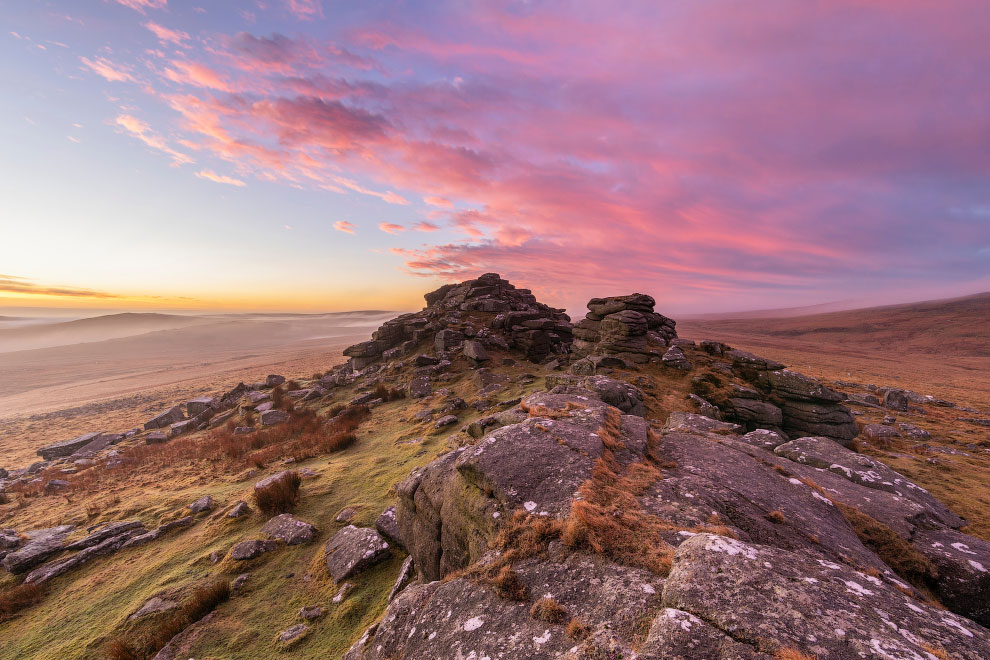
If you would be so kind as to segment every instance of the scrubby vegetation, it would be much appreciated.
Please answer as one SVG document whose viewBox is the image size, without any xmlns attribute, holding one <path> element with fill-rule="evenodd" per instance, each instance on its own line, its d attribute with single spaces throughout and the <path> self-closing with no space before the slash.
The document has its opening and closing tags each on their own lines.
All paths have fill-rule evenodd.
<svg viewBox="0 0 990 660">
<path fill-rule="evenodd" d="M 182 604 L 181 608 L 176 612 L 166 615 L 149 625 L 143 634 L 134 640 L 131 636 L 112 638 L 105 646 L 105 654 L 112 660 L 144 660 L 152 656 L 169 643 L 171 639 L 191 625 L 211 612 L 230 597 L 230 584 L 225 581 L 218 581 L 205 586 L 196 588 Z"/>
<path fill-rule="evenodd" d="M 18 584 L 0 589 L 0 622 L 6 621 L 21 611 L 40 601 L 44 595 L 41 588 L 32 584 Z"/>
<path fill-rule="evenodd" d="M 253 499 L 259 510 L 270 516 L 288 512 L 294 509 L 299 499 L 298 491 L 301 484 L 301 478 L 297 472 L 289 472 L 265 486 L 255 488 L 253 492 Z"/>
</svg>

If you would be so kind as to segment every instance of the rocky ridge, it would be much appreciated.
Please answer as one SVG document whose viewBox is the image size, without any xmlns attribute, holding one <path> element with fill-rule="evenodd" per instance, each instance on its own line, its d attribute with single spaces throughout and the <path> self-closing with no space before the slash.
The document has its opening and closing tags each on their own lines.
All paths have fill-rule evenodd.
<svg viewBox="0 0 990 660">
<path fill-rule="evenodd" d="M 280 426 L 307 408 L 345 397 L 347 407 L 379 407 L 395 396 L 407 395 L 409 425 L 423 424 L 447 438 L 448 450 L 395 485 L 395 507 L 355 525 L 358 506 L 340 510 L 325 543 L 314 544 L 325 528 L 285 514 L 271 517 L 259 531 L 265 538 L 244 538 L 210 561 L 251 565 L 295 545 L 311 548 L 337 588 L 331 607 L 346 601 L 355 584 L 394 555 L 407 555 L 382 605 L 386 611 L 343 656 L 348 660 L 555 658 L 578 660 L 688 658 L 815 658 L 974 659 L 990 656 L 990 543 L 963 532 L 966 522 L 916 483 L 872 457 L 849 449 L 860 432 L 848 396 L 777 363 L 710 340 L 698 343 L 677 337 L 673 321 L 655 312 L 655 299 L 641 294 L 592 299 L 587 318 L 572 326 L 566 315 L 493 274 L 426 294 L 426 309 L 382 324 L 369 341 L 347 348 L 348 363 L 288 387 L 281 375 L 167 408 L 141 428 L 117 434 L 99 432 L 46 447 L 45 465 L 4 473 L 0 486 L 44 486 L 57 471 L 72 479 L 79 460 L 109 465 L 136 443 L 164 442 L 259 413 L 261 425 Z M 222 504 L 205 495 L 191 505 L 194 514 L 148 529 L 138 520 L 120 520 L 81 532 L 70 527 L 0 534 L 2 564 L 34 584 L 60 579 L 86 562 L 113 555 L 198 521 L 253 516 L 245 502 Z M 298 651 L 318 632 L 324 606 L 312 606 L 275 639 L 280 649 Z M 543 386 L 515 399 L 501 396 L 512 380 L 502 369 L 526 360 Z M 894 411 L 907 404 L 891 389 L 876 403 Z M 190 631 L 180 634 L 161 652 L 184 654 Z M 454 396 L 451 384 L 471 382 L 475 398 Z M 685 393 L 679 411 L 663 407 L 676 387 Z M 256 490 L 288 477 L 284 469 L 255 484 Z M 895 427 L 895 418 L 878 426 L 906 434 L 921 430 Z M 297 404 L 287 410 L 273 406 L 281 395 Z M 249 577 L 246 572 L 236 582 L 236 594 Z M 190 629 L 211 625 L 211 614 Z"/>
</svg>

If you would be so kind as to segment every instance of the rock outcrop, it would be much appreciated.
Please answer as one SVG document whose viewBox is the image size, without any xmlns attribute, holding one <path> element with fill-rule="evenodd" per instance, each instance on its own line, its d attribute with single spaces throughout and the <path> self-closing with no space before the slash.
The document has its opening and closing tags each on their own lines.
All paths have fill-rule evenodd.
<svg viewBox="0 0 990 660">
<path fill-rule="evenodd" d="M 754 386 L 763 403 L 741 397 L 731 398 L 723 410 L 752 430 L 757 427 L 784 431 L 790 438 L 811 435 L 829 437 L 847 445 L 859 432 L 850 410 L 842 403 L 846 397 L 816 380 L 786 368 L 780 363 L 737 350 L 727 350 L 724 356 L 731 361 L 733 372 Z"/>
<path fill-rule="evenodd" d="M 982 625 L 990 598 L 982 572 L 990 545 L 957 531 L 964 522 L 922 488 L 873 459 L 851 452 L 827 436 L 788 438 L 768 429 L 739 435 L 745 428 L 694 414 L 674 413 L 661 434 L 651 434 L 645 421 L 605 403 L 599 393 L 572 382 L 526 397 L 519 406 L 529 416 L 487 432 L 475 445 L 456 449 L 413 473 L 398 487 L 397 522 L 419 580 L 397 592 L 380 624 L 368 631 L 345 656 L 348 660 L 421 660 L 443 657 L 696 659 L 700 658 L 775 659 L 791 648 L 825 660 L 845 660 L 852 657 L 928 659 L 935 649 L 949 657 L 976 660 L 990 652 L 990 633 Z M 637 515 L 656 522 L 664 542 L 675 549 L 668 576 L 633 566 L 604 551 L 568 546 L 565 535 L 511 563 L 512 599 L 479 575 L 507 575 L 503 554 L 494 541 L 514 516 L 567 520 L 607 449 L 614 454 L 610 469 L 637 471 L 650 464 L 662 464 L 662 476 L 628 494 L 634 499 L 609 515 Z M 907 566 L 889 547 L 911 548 L 954 579 L 935 581 Z M 830 398 L 829 392 L 786 374 L 779 378 L 778 395 Z M 929 605 L 908 580 L 925 581 L 955 613 Z M 550 598 L 556 622 L 544 621 L 529 604 Z M 902 540 L 877 546 L 876 533 L 893 534 Z M 575 620 L 581 633 L 571 637 L 563 624 Z M 642 540 L 630 537 L 624 543 L 634 546 Z"/>
<path fill-rule="evenodd" d="M 651 296 L 636 293 L 631 295 L 591 299 L 588 304 L 589 311 L 583 320 L 574 326 L 574 352 L 579 355 L 604 355 L 613 356 L 631 363 L 645 363 L 662 356 L 670 340 L 677 337 L 674 321 L 654 311 L 655 301 Z"/>
<path fill-rule="evenodd" d="M 466 357 L 477 363 L 490 360 L 489 349 L 517 350 L 534 362 L 541 361 L 551 354 L 567 352 L 572 340 L 572 328 L 569 317 L 561 310 L 539 303 L 528 289 L 518 289 L 495 273 L 488 273 L 474 280 L 445 286 L 425 295 L 427 306 L 421 311 L 400 316 L 387 322 L 374 332 L 371 340 L 346 348 L 343 355 L 350 357 L 349 368 L 357 371 L 377 362 L 410 355 L 423 340 L 432 340 L 433 350 L 439 355 L 463 349 Z"/>
</svg>

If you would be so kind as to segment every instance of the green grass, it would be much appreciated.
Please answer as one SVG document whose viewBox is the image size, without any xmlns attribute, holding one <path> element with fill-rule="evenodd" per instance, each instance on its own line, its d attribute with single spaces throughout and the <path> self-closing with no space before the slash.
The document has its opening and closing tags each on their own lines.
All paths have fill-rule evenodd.
<svg viewBox="0 0 990 660">
<path fill-rule="evenodd" d="M 100 658 L 102 645 L 114 635 L 140 632 L 143 623 L 128 622 L 127 617 L 153 596 L 168 588 L 186 592 L 217 577 L 232 579 L 240 572 L 252 573 L 242 593 L 217 607 L 217 616 L 184 652 L 184 657 L 245 659 L 278 656 L 277 634 L 300 621 L 299 608 L 322 603 L 328 614 L 310 625 L 310 634 L 292 648 L 292 658 L 338 658 L 384 611 L 386 600 L 402 561 L 401 553 L 350 580 L 357 588 L 338 605 L 331 602 L 338 587 L 324 570 L 323 544 L 342 524 L 334 522 L 334 515 L 346 505 L 360 507 L 352 523 L 367 527 L 394 499 L 394 487 L 414 468 L 425 464 L 450 447 L 449 439 L 463 425 L 483 415 L 470 407 L 458 412 L 461 422 L 438 433 L 429 422 L 415 422 L 411 416 L 426 403 L 407 399 L 382 404 L 357 431 L 357 443 L 347 450 L 286 466 L 275 464 L 249 477 L 247 468 L 226 471 L 205 461 L 138 473 L 95 498 L 103 502 L 100 514 L 86 523 L 86 497 L 36 499 L 5 524 L 25 530 L 61 521 L 86 525 L 105 520 L 140 519 L 149 527 L 186 514 L 185 505 L 208 493 L 218 504 L 217 512 L 241 498 L 252 504 L 253 514 L 239 521 L 203 516 L 191 528 L 175 531 L 153 543 L 94 560 L 79 570 L 51 581 L 45 600 L 0 627 L 0 660 L 33 659 Z M 250 495 L 255 481 L 284 467 L 316 469 L 318 477 L 303 479 L 295 515 L 320 529 L 318 540 L 301 546 L 283 547 L 241 567 L 226 559 L 216 566 L 208 560 L 211 552 L 226 553 L 236 541 L 258 537 L 266 518 L 254 508 Z M 471 403 L 475 389 L 470 371 L 442 384 Z M 498 395 L 501 400 L 523 395 L 542 386 L 541 376 L 532 385 L 512 385 Z M 537 366 L 521 363 L 505 371 L 516 375 L 539 372 Z M 335 402 L 346 402 L 356 394 L 353 388 L 335 391 Z M 423 437 L 422 444 L 395 444 L 410 437 Z"/>
</svg>

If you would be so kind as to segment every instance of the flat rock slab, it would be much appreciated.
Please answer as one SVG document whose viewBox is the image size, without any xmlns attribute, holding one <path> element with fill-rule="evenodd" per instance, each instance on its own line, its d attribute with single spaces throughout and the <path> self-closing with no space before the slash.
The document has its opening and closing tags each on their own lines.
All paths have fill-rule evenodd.
<svg viewBox="0 0 990 660">
<path fill-rule="evenodd" d="M 283 644 L 292 644 L 299 640 L 306 635 L 309 629 L 307 625 L 303 624 L 298 624 L 280 633 L 278 637 L 278 641 Z"/>
<path fill-rule="evenodd" d="M 684 412 L 672 412 L 663 428 L 664 433 L 673 432 L 696 433 L 727 433 L 734 434 L 742 431 L 743 427 L 737 424 L 717 420 L 697 414 Z"/>
<path fill-rule="evenodd" d="M 335 581 L 339 582 L 389 558 L 392 554 L 388 544 L 374 529 L 357 527 L 350 525 L 338 531 L 328 542 L 325 547 L 325 558 L 328 569 Z"/>
<path fill-rule="evenodd" d="M 268 410 L 261 413 L 261 421 L 263 425 L 268 426 L 287 422 L 291 417 L 289 413 L 281 410 Z"/>
<path fill-rule="evenodd" d="M 172 610 L 180 607 L 181 603 L 175 600 L 156 596 L 151 598 L 143 604 L 141 608 L 128 618 L 132 620 L 153 614 Z"/>
<path fill-rule="evenodd" d="M 955 660 L 983 660 L 990 654 L 990 632 L 964 617 L 930 606 L 899 591 L 894 585 L 846 566 L 802 553 L 745 543 L 726 537 L 700 533 L 681 544 L 675 555 L 673 568 L 663 587 L 663 605 L 687 612 L 737 641 L 771 640 L 782 648 L 791 647 L 822 660 L 845 660 L 849 658 L 930 659 L 927 648 L 942 648 Z M 648 644 L 642 658 L 668 657 L 652 654 Z M 654 649 L 667 643 L 659 638 Z"/>
<path fill-rule="evenodd" d="M 214 509 L 215 503 L 212 497 L 207 495 L 196 500 L 188 506 L 189 510 L 193 513 L 198 513 Z"/>
<path fill-rule="evenodd" d="M 65 440 L 43 447 L 37 451 L 37 454 L 45 460 L 50 460 L 71 455 L 91 442 L 96 438 L 101 435 L 100 432 L 92 432 L 71 439 Z"/>
<path fill-rule="evenodd" d="M 144 424 L 145 430 L 167 427 L 184 419 L 184 415 L 180 406 L 175 406 L 156 416 Z"/>
<path fill-rule="evenodd" d="M 467 577 L 408 586 L 397 595 L 387 610 L 372 640 L 365 644 L 363 653 L 345 656 L 362 660 L 385 660 L 393 657 L 408 660 L 432 660 L 452 658 L 502 658 L 508 660 L 539 660 L 573 658 L 602 660 L 635 657 L 628 648 L 644 615 L 659 607 L 663 579 L 644 570 L 611 564 L 591 555 L 552 551 L 550 559 L 529 559 L 518 562 L 513 568 L 534 599 L 551 596 L 572 616 L 583 622 L 593 630 L 608 627 L 609 632 L 624 642 L 622 655 L 591 652 L 568 654 L 579 642 L 567 636 L 564 626 L 534 620 L 530 615 L 530 602 L 524 605 L 501 597 L 492 590 Z"/>
<path fill-rule="evenodd" d="M 62 550 L 65 538 L 75 528 L 71 524 L 57 527 L 31 531 L 27 534 L 29 538 L 25 545 L 19 549 L 6 555 L 3 559 L 3 565 L 6 570 L 12 573 L 22 573 L 43 562 L 49 556 Z"/>
<path fill-rule="evenodd" d="M 839 475 L 852 482 L 872 489 L 885 491 L 918 503 L 951 528 L 963 527 L 964 521 L 953 513 L 926 490 L 884 464 L 870 457 L 849 450 L 827 437 L 803 437 L 776 447 L 774 453 L 797 463 L 826 470 Z"/>
<path fill-rule="evenodd" d="M 93 546 L 106 539 L 112 537 L 117 536 L 127 531 L 134 530 L 143 529 L 145 525 L 140 521 L 123 521 L 109 524 L 95 531 L 87 536 L 72 543 L 65 547 L 69 550 L 81 550 Z"/>
<path fill-rule="evenodd" d="M 295 545 L 311 541 L 317 535 L 317 529 L 314 525 L 300 520 L 289 514 L 282 514 L 271 519 L 263 526 L 261 533 L 278 540 L 284 541 L 288 545 Z"/>
<path fill-rule="evenodd" d="M 240 542 L 234 545 L 231 551 L 231 559 L 240 561 L 253 559 L 265 553 L 270 552 L 278 548 L 278 542 L 273 540 L 249 540 Z"/>
</svg>

